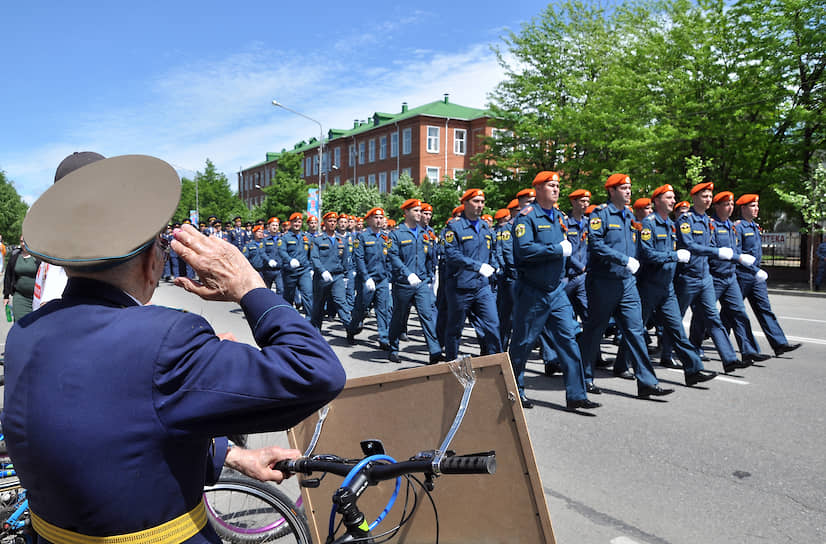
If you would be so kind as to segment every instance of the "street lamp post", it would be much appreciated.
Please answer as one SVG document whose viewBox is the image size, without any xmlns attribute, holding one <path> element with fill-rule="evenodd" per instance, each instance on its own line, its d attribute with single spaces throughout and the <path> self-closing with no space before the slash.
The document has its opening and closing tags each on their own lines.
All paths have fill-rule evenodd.
<svg viewBox="0 0 826 544">
<path fill-rule="evenodd" d="M 322 204 L 322 182 L 323 160 L 323 128 L 321 122 L 300 112 L 292 109 L 284 105 L 276 100 L 272 100 L 272 105 L 284 109 L 311 121 L 318 124 L 320 132 L 319 145 L 319 167 L 318 184 L 319 188 L 318 190 L 319 214 L 321 214 Z"/>
</svg>

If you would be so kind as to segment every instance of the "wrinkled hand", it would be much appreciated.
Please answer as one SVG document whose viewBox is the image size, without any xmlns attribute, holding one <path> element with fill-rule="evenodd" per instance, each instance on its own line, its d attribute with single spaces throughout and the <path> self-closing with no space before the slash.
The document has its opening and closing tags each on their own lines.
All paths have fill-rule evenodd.
<svg viewBox="0 0 826 544">
<path fill-rule="evenodd" d="M 479 272 L 483 277 L 488 278 L 495 272 L 495 269 L 490 265 L 486 263 L 483 263 L 480 268 Z"/>
<path fill-rule="evenodd" d="M 375 282 L 372 278 L 368 278 L 365 282 L 365 289 L 369 292 L 375 291 L 376 287 Z"/>
<path fill-rule="evenodd" d="M 731 260 L 733 257 L 733 252 L 732 248 L 727 247 L 723 247 L 718 249 L 718 257 L 722 260 Z"/>
<path fill-rule="evenodd" d="M 682 263 L 686 263 L 690 262 L 691 254 L 688 250 L 684 249 L 678 249 L 677 252 L 677 258 L 678 262 Z"/>
<path fill-rule="evenodd" d="M 414 287 L 418 286 L 421 282 L 421 279 L 414 273 L 412 273 L 408 275 L 407 279 L 410 285 Z"/>
<path fill-rule="evenodd" d="M 760 269 L 755 275 L 755 277 L 756 281 L 761 282 L 765 282 L 768 278 L 768 273 L 764 270 Z"/>
<path fill-rule="evenodd" d="M 185 225 L 174 231 L 174 238 L 171 242 L 171 249 L 197 273 L 200 281 L 194 281 L 185 277 L 175 278 L 175 284 L 207 300 L 239 302 L 244 295 L 255 288 L 266 287 L 260 275 L 234 245 L 217 237 L 206 237 L 190 225 Z"/>
<path fill-rule="evenodd" d="M 744 253 L 739 256 L 739 262 L 744 266 L 748 267 L 752 265 L 756 261 L 755 257 L 749 254 Z"/>
<path fill-rule="evenodd" d="M 637 259 L 633 257 L 629 257 L 627 262 L 626 267 L 632 274 L 636 274 L 640 267 L 640 263 Z"/>
<path fill-rule="evenodd" d="M 273 481 L 279 483 L 289 476 L 272 468 L 278 461 L 301 458 L 301 451 L 293 449 L 285 449 L 274 446 L 257 449 L 246 449 L 235 446 L 229 450 L 225 459 L 224 464 L 252 478 L 263 481 Z"/>
<path fill-rule="evenodd" d="M 568 257 L 571 256 L 572 252 L 572 244 L 567 240 L 563 240 L 560 244 L 563 254 L 564 257 Z"/>
</svg>

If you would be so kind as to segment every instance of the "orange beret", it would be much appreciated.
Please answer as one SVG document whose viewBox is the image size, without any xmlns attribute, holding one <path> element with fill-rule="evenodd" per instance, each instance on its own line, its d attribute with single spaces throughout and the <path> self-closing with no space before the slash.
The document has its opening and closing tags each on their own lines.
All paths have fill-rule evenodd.
<svg viewBox="0 0 826 544">
<path fill-rule="evenodd" d="M 627 183 L 630 184 L 631 182 L 630 177 L 624 174 L 616 173 L 609 176 L 605 184 L 605 188 L 616 187 Z"/>
<path fill-rule="evenodd" d="M 506 207 L 508 210 L 517 208 L 519 205 L 518 201 L 517 199 L 513 199 Z"/>
<path fill-rule="evenodd" d="M 387 219 L 387 226 L 390 227 L 395 227 L 396 225 L 396 221 L 392 219 Z"/>
<path fill-rule="evenodd" d="M 315 220 L 317 221 L 318 220 L 317 217 L 311 214 L 309 214 L 307 218 L 308 221 Z"/>
<path fill-rule="evenodd" d="M 480 218 L 486 221 L 493 221 L 493 217 L 491 215 L 487 214 L 483 214 Z"/>
<path fill-rule="evenodd" d="M 754 202 L 759 202 L 759 195 L 755 194 L 745 194 L 738 198 L 735 204 L 740 206 Z"/>
<path fill-rule="evenodd" d="M 728 191 L 722 191 L 714 196 L 712 202 L 715 204 L 726 201 L 733 200 L 734 196 L 732 192 Z"/>
<path fill-rule="evenodd" d="M 280 219 L 277 217 L 271 217 L 267 222 L 267 224 L 269 224 L 273 222 L 278 221 L 280 222 Z"/>
<path fill-rule="evenodd" d="M 633 207 L 635 209 L 641 209 L 651 205 L 651 200 L 652 199 L 643 197 L 638 199 L 634 202 Z"/>
<path fill-rule="evenodd" d="M 505 217 L 509 217 L 510 216 L 510 212 L 507 208 L 503 208 L 496 211 L 494 215 L 494 220 L 498 220 Z"/>
<path fill-rule="evenodd" d="M 467 189 L 459 201 L 464 202 L 470 199 L 480 196 L 484 198 L 485 196 L 483 190 L 476 188 L 471 189 Z"/>
<path fill-rule="evenodd" d="M 461 205 L 453 209 L 451 216 L 452 215 L 462 214 L 464 211 L 464 205 Z"/>
<path fill-rule="evenodd" d="M 714 190 L 714 186 L 713 182 L 705 182 L 696 184 L 691 190 L 689 194 L 693 195 L 699 192 L 707 189 L 712 191 Z"/>
<path fill-rule="evenodd" d="M 684 207 L 689 208 L 690 206 L 689 202 L 685 201 L 680 201 L 682 202 L 677 203 L 674 208 L 676 209 L 677 208 Z"/>
<path fill-rule="evenodd" d="M 329 218 L 337 219 L 338 218 L 338 214 L 336 212 L 330 211 L 332 212 L 327 212 L 327 213 L 323 215 L 323 220 L 325 221 Z"/>
<path fill-rule="evenodd" d="M 427 203 L 422 203 L 422 211 L 433 211 L 433 209 L 431 205 Z"/>
<path fill-rule="evenodd" d="M 587 207 L 585 211 L 585 215 L 589 215 L 590 214 L 594 211 L 597 206 L 598 205 L 592 204 Z"/>
<path fill-rule="evenodd" d="M 302 213 L 298 212 L 294 212 L 296 213 L 291 214 L 289 220 L 289 221 L 293 221 L 297 219 L 303 219 L 303 217 Z"/>
<path fill-rule="evenodd" d="M 377 217 L 381 217 L 385 215 L 384 211 L 382 208 L 378 207 L 374 207 L 369 210 L 365 215 L 365 219 L 373 215 L 376 215 Z"/>
<path fill-rule="evenodd" d="M 651 197 L 652 199 L 657 197 L 669 191 L 674 192 L 674 191 L 673 187 L 669 184 L 665 184 L 655 189 Z"/>
<path fill-rule="evenodd" d="M 408 199 L 401 205 L 401 209 L 405 210 L 406 209 L 416 207 L 421 207 L 422 203 L 419 199 Z"/>
<path fill-rule="evenodd" d="M 255 232 L 263 230 L 263 226 L 261 225 L 257 225 L 252 228 L 252 232 Z"/>
<path fill-rule="evenodd" d="M 532 183 L 533 186 L 549 181 L 559 181 L 559 175 L 557 172 L 549 171 L 542 171 L 537 173 Z"/>
<path fill-rule="evenodd" d="M 583 189 L 578 189 L 568 194 L 568 198 L 572 200 L 577 199 L 584 197 L 588 197 L 589 199 L 593 196 L 590 191 Z"/>
</svg>

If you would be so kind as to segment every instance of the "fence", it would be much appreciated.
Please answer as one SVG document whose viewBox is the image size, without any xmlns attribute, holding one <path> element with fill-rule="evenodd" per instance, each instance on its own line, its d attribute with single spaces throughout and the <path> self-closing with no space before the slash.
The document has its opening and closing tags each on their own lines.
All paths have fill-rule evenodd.
<svg viewBox="0 0 826 544">
<path fill-rule="evenodd" d="M 798 232 L 764 233 L 762 235 L 763 266 L 784 267 L 790 268 L 795 267 L 799 268 L 805 266 L 805 260 L 801 264 L 801 255 L 805 246 L 805 238 Z"/>
</svg>

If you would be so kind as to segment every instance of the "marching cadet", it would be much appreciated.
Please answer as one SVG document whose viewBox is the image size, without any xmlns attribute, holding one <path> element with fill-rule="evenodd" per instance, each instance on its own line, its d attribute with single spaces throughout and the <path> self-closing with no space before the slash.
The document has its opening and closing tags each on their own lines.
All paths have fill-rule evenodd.
<svg viewBox="0 0 826 544">
<path fill-rule="evenodd" d="M 345 252 L 345 273 L 344 277 L 345 289 L 345 299 L 348 311 L 352 312 L 354 306 L 355 294 L 355 280 L 356 272 L 353 261 L 353 241 L 354 237 L 352 233 L 347 232 L 348 218 L 347 214 L 339 214 L 336 224 L 336 236 L 340 238 L 344 241 L 346 247 Z"/>
<path fill-rule="evenodd" d="M 242 250 L 242 254 L 247 258 L 255 270 L 263 277 L 265 267 L 267 267 L 266 260 L 266 254 L 264 248 L 264 231 L 262 226 L 258 225 L 253 228 L 253 239 L 246 244 Z"/>
<path fill-rule="evenodd" d="M 230 238 L 230 242 L 240 250 L 243 250 L 243 248 L 249 240 L 246 230 L 242 227 L 242 219 L 239 215 L 233 218 L 234 227 L 229 232 Z"/>
<path fill-rule="evenodd" d="M 584 212 L 590 206 L 591 192 L 584 189 L 576 189 L 568 195 L 572 207 L 571 214 L 564 220 L 567 229 L 566 236 L 572 247 L 572 253 L 566 263 L 566 271 L 567 283 L 565 287 L 565 291 L 573 308 L 575 313 L 583 323 L 588 320 L 588 303 L 585 285 L 585 280 L 588 257 L 587 239 L 588 241 L 588 223 Z"/>
<path fill-rule="evenodd" d="M 673 284 L 674 273 L 678 262 L 687 263 L 692 255 L 685 249 L 676 249 L 676 228 L 669 215 L 673 210 L 676 195 L 671 185 L 666 184 L 656 189 L 652 195 L 654 212 L 643 219 L 640 236 L 639 253 L 642 266 L 638 278 L 638 287 L 641 299 L 643 323 L 647 322 L 653 315 L 666 334 L 670 336 L 677 354 L 682 363 L 686 385 L 690 386 L 713 379 L 717 373 L 704 370 L 700 357 L 687 338 L 680 316 L 679 309 Z"/>
<path fill-rule="evenodd" d="M 347 342 L 351 345 L 355 344 L 355 337 L 362 329 L 364 319 L 370 306 L 374 304 L 377 323 L 377 329 L 379 340 L 379 349 L 390 351 L 389 336 L 390 312 L 390 295 L 387 257 L 390 240 L 389 236 L 381 232 L 381 224 L 385 214 L 383 209 L 375 207 L 368 211 L 364 219 L 365 227 L 361 232 L 353 234 L 353 264 L 356 271 L 356 296 L 350 322 L 347 326 Z"/>
<path fill-rule="evenodd" d="M 346 240 L 335 233 L 338 217 L 337 212 L 329 212 L 323 215 L 323 231 L 317 236 L 312 239 L 311 259 L 314 272 L 312 280 L 313 286 L 313 308 L 311 322 L 317 329 L 321 329 L 324 311 L 327 300 L 331 299 L 340 320 L 345 325 L 350 323 L 351 317 L 346 304 L 344 278 L 348 248 Z"/>
<path fill-rule="evenodd" d="M 536 197 L 536 191 L 532 188 L 521 189 L 516 195 L 516 198 L 518 202 L 518 206 L 520 210 L 523 209 L 534 202 Z"/>
<path fill-rule="evenodd" d="M 265 254 L 264 260 L 265 266 L 263 276 L 267 288 L 272 288 L 273 283 L 275 283 L 277 292 L 283 294 L 283 284 L 278 255 L 278 241 L 280 238 L 280 226 L 278 217 L 272 217 L 268 220 L 265 232 L 264 246 Z"/>
<path fill-rule="evenodd" d="M 514 262 L 519 274 L 515 283 L 514 310 L 515 319 L 509 352 L 523 408 L 533 408 L 533 402 L 525 395 L 524 372 L 528 357 L 543 330 L 548 329 L 553 335 L 563 372 L 566 391 L 566 406 L 569 410 L 598 408 L 601 404 L 590 401 L 587 397 L 580 351 L 575 339 L 576 327 L 571 306 L 564 292 L 565 260 L 571 253 L 571 245 L 565 237 L 562 215 L 553 208 L 559 197 L 559 174 L 545 171 L 537 174 L 533 182 L 537 199 L 535 205 L 524 208 L 514 220 L 513 237 Z"/>
<path fill-rule="evenodd" d="M 318 228 L 319 224 L 318 218 L 314 215 L 310 214 L 307 219 L 307 230 L 306 232 L 311 238 L 319 235 L 320 233 Z"/>
<path fill-rule="evenodd" d="M 638 232 L 632 225 L 633 216 L 628 208 L 631 192 L 631 180 L 627 175 L 617 173 L 609 176 L 605 184 L 609 197 L 609 202 L 595 210 L 590 217 L 588 242 L 589 258 L 586 282 L 589 304 L 589 318 L 583 326 L 580 344 L 588 391 L 594 393 L 602 392 L 593 382 L 593 363 L 596 358 L 602 336 L 613 313 L 622 333 L 626 356 L 633 366 L 638 388 L 638 397 L 661 396 L 671 394 L 674 390 L 661 388 L 647 354 L 641 304 L 634 276 L 641 266 L 636 257 L 636 237 Z"/>
<path fill-rule="evenodd" d="M 721 303 L 720 316 L 726 331 L 733 329 L 743 362 L 758 362 L 768 360 L 771 356 L 759 353 L 759 348 L 752 334 L 750 322 L 743 303 L 743 297 L 738 284 L 735 270 L 738 263 L 756 273 L 755 257 L 746 253 L 740 253 L 739 241 L 730 217 L 734 209 L 733 192 L 723 191 L 714 196 L 712 201 L 713 211 L 710 217 L 711 233 L 714 247 L 723 248 L 732 248 L 732 256 L 731 260 L 709 259 L 709 271 L 713 279 L 715 300 Z M 690 338 L 699 347 L 704 337 L 705 325 L 700 315 L 692 314 Z"/>
<path fill-rule="evenodd" d="M 634 215 L 637 222 L 641 223 L 643 219 L 649 215 L 653 212 L 652 202 L 650 198 L 645 197 L 636 199 L 633 205 Z"/>
<path fill-rule="evenodd" d="M 457 356 L 462 332 L 468 311 L 476 315 L 476 323 L 482 335 L 482 353 L 497 353 L 501 351 L 496 303 L 490 284 L 490 279 L 496 269 L 491 263 L 496 263 L 492 249 L 493 235 L 487 223 L 481 217 L 485 202 L 484 192 L 480 189 L 468 189 L 461 198 L 464 208 L 462 215 L 447 225 L 444 241 L 445 257 L 447 266 L 445 278 L 448 304 L 447 331 L 445 342 L 445 358 L 453 361 Z"/>
<path fill-rule="evenodd" d="M 513 292 L 513 287 L 517 274 L 513 258 L 513 246 L 511 228 L 512 223 L 511 219 L 512 215 L 510 210 L 505 208 L 497 211 L 494 217 L 499 223 L 495 231 L 496 239 L 497 280 L 496 301 L 500 327 L 499 331 L 502 350 L 507 351 L 510 344 L 512 324 Z"/>
<path fill-rule="evenodd" d="M 290 217 L 290 230 L 283 234 L 277 244 L 279 259 L 282 264 L 282 276 L 284 284 L 284 298 L 292 303 L 296 300 L 296 289 L 298 290 L 303 311 L 309 319 L 313 306 L 311 271 L 312 267 L 310 259 L 311 245 L 310 237 L 302 231 L 303 217 L 300 212 L 295 212 Z"/>
<path fill-rule="evenodd" d="M 389 335 L 390 352 L 388 360 L 399 363 L 399 337 L 405 325 L 404 321 L 412 304 L 416 308 L 426 341 L 429 354 L 429 363 L 433 364 L 444 359 L 435 332 L 435 325 L 432 313 L 432 292 L 428 287 L 427 252 L 430 248 L 430 241 L 425 239 L 424 231 L 419 225 L 421 218 L 421 201 L 417 199 L 408 199 L 400 206 L 404 213 L 404 222 L 390 233 L 389 257 L 393 281 L 392 295 L 394 300 Z"/>
<path fill-rule="evenodd" d="M 755 268 L 738 265 L 736 271 L 737 278 L 743 297 L 748 300 L 753 311 L 770 345 L 777 356 L 793 351 L 801 347 L 801 343 L 789 344 L 787 339 L 770 305 L 766 284 L 768 274 L 763 270 L 758 268 L 762 259 L 762 250 L 761 229 L 755 222 L 759 213 L 759 197 L 755 194 L 746 194 L 737 199 L 736 203 L 740 210 L 741 219 L 735 223 L 741 252 L 755 257 Z M 747 331 L 751 334 L 751 328 Z"/>
<path fill-rule="evenodd" d="M 451 216 L 446 222 L 438 237 L 439 243 L 439 247 L 437 251 L 437 272 L 439 280 L 436 293 L 434 320 L 436 324 L 436 334 L 441 348 L 444 349 L 446 344 L 447 330 L 448 300 L 445 279 L 447 275 L 444 248 L 445 233 L 450 222 L 461 215 L 464 210 L 463 204 L 453 209 Z"/>
<path fill-rule="evenodd" d="M 674 210 L 675 222 L 681 217 L 688 212 L 691 206 L 689 202 L 685 201 L 681 201 L 674 206 Z"/>
<path fill-rule="evenodd" d="M 706 328 L 710 330 L 711 336 L 722 362 L 724 371 L 729 374 L 736 369 L 749 367 L 751 362 L 738 360 L 721 320 L 716 306 L 714 282 L 710 273 L 709 259 L 731 260 L 734 254 L 730 247 L 716 247 L 712 236 L 710 219 L 705 212 L 711 205 L 714 184 L 710 182 L 703 182 L 695 185 L 690 191 L 693 205 L 689 211 L 677 219 L 677 249 L 687 249 L 691 255 L 689 262 L 678 264 L 674 283 L 681 319 L 689 307 L 705 320 Z M 671 355 L 669 343 L 670 339 L 669 335 L 663 336 L 662 360 L 669 360 Z M 692 344 L 699 349 L 699 343 L 692 338 Z"/>
</svg>

